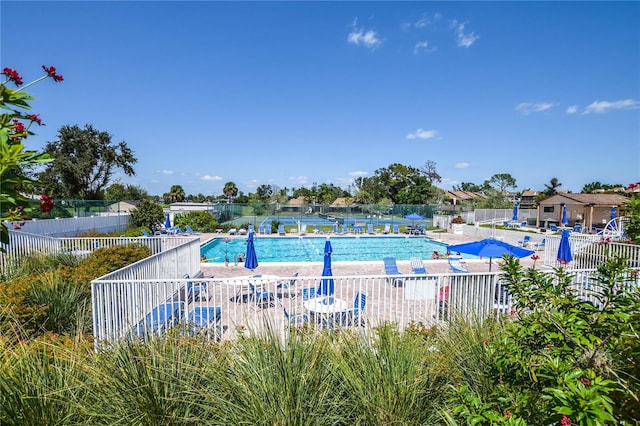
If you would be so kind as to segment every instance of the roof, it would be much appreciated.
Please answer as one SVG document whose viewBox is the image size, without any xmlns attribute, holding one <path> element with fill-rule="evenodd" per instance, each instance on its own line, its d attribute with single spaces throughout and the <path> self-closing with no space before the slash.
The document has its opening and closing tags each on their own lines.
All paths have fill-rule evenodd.
<svg viewBox="0 0 640 426">
<path fill-rule="evenodd" d="M 523 191 L 522 195 L 520 196 L 525 197 L 535 197 L 539 194 L 538 193 L 537 191 L 527 190 L 528 191 Z"/>
<path fill-rule="evenodd" d="M 541 205 L 558 204 L 578 204 L 589 205 L 591 204 L 599 206 L 619 206 L 627 202 L 628 198 L 622 195 L 614 194 L 594 194 L 572 193 L 561 193 L 550 197 L 540 202 Z"/>
<path fill-rule="evenodd" d="M 302 205 L 306 203 L 305 201 L 305 197 L 303 196 L 299 196 L 299 197 L 291 199 L 285 204 L 289 206 L 298 205 Z"/>
<path fill-rule="evenodd" d="M 481 198 L 486 200 L 487 196 L 481 193 L 476 192 L 464 191 L 458 191 L 452 190 L 450 191 L 446 191 L 446 195 L 447 195 L 451 198 L 453 198 L 463 200 L 468 200 Z"/>
<path fill-rule="evenodd" d="M 352 204 L 352 200 L 351 198 L 341 197 L 337 197 L 331 204 L 331 206 L 348 206 Z"/>
</svg>

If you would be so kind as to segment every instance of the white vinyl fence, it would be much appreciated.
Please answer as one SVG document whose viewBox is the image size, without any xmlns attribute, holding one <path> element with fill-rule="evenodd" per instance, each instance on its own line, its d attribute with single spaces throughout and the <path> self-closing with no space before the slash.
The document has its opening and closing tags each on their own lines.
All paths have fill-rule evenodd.
<svg viewBox="0 0 640 426">
<path fill-rule="evenodd" d="M 511 312 L 513 302 L 502 286 L 499 273 L 467 273 L 459 274 L 389 276 L 346 276 L 334 277 L 335 291 L 331 296 L 317 295 L 325 277 L 287 277 L 261 276 L 227 279 L 154 279 L 120 280 L 104 277 L 92 282 L 95 345 L 136 337 L 144 338 L 163 335 L 173 329 L 188 333 L 201 334 L 214 339 L 233 339 L 249 331 L 259 333 L 267 327 L 284 333 L 292 326 L 290 317 L 320 327 L 353 327 L 362 330 L 385 323 L 395 324 L 401 329 L 419 323 L 427 326 L 446 323 L 454 318 L 481 319 Z M 586 301 L 593 300 L 594 270 L 572 271 L 574 289 Z M 363 294 L 367 302 L 357 314 L 353 312 Z M 625 285 L 638 286 L 638 280 L 634 275 Z M 288 289 L 278 285 L 282 282 L 293 283 Z M 202 322 L 202 312 L 213 312 Z"/>
<path fill-rule="evenodd" d="M 94 231 L 100 233 L 107 233 L 122 232 L 129 228 L 130 214 L 119 214 L 117 215 L 107 215 L 67 218 L 47 219 L 35 219 L 22 222 L 4 222 L 9 230 L 19 230 L 27 233 L 55 237 L 73 237 L 90 231 Z M 20 229 L 14 229 L 17 225 Z"/>
</svg>

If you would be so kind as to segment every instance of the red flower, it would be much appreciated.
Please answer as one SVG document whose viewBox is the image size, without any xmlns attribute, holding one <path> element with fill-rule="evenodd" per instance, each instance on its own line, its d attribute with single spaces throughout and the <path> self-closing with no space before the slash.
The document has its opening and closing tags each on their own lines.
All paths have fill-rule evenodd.
<svg viewBox="0 0 640 426">
<path fill-rule="evenodd" d="M 57 82 L 63 81 L 64 79 L 62 75 L 56 73 L 56 68 L 53 66 L 47 67 L 43 64 L 42 67 L 49 77 L 51 77 Z"/>
<path fill-rule="evenodd" d="M 42 212 L 46 213 L 50 213 L 54 207 L 54 203 L 52 198 L 42 194 L 41 199 L 43 200 L 40 205 L 40 208 Z"/>
<path fill-rule="evenodd" d="M 581 378 L 580 381 L 583 385 L 587 386 L 591 384 L 591 381 L 587 378 Z"/>
<path fill-rule="evenodd" d="M 45 125 L 41 120 L 39 116 L 39 114 L 28 114 L 24 117 L 27 119 L 31 121 L 36 123 L 41 126 Z"/>
<path fill-rule="evenodd" d="M 563 415 L 561 421 L 561 426 L 571 426 L 571 422 L 570 418 L 565 415 Z"/>
<path fill-rule="evenodd" d="M 14 133 L 21 133 L 25 132 L 26 129 L 23 123 L 20 121 L 16 119 L 13 119 L 12 121 L 14 125 Z"/>
<path fill-rule="evenodd" d="M 531 257 L 532 260 L 536 261 L 540 259 L 541 258 L 537 255 L 535 254 L 534 253 Z"/>
<path fill-rule="evenodd" d="M 545 348 L 551 348 L 553 345 L 550 343 L 549 343 L 545 345 Z"/>
<path fill-rule="evenodd" d="M 503 414 L 504 414 L 504 416 L 508 418 L 512 417 L 512 412 L 508 410 L 505 410 Z"/>
<path fill-rule="evenodd" d="M 16 224 L 16 225 L 13 226 L 14 231 L 15 230 L 18 230 L 22 228 L 20 226 Z"/>
<path fill-rule="evenodd" d="M 12 81 L 18 86 L 22 85 L 23 83 L 22 77 L 18 74 L 18 72 L 10 68 L 5 67 L 3 70 L 2 74 L 7 75 L 8 79 Z"/>
</svg>

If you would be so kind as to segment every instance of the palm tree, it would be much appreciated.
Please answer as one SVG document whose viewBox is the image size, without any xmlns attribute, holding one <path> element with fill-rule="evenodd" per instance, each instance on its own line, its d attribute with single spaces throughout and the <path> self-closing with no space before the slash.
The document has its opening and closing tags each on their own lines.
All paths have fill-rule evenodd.
<svg viewBox="0 0 640 426">
<path fill-rule="evenodd" d="M 555 177 L 551 179 L 549 184 L 545 184 L 543 185 L 547 188 L 544 192 L 545 195 L 550 196 L 551 196 L 557 193 L 557 188 L 561 187 L 563 185 L 557 180 L 559 179 L 555 178 Z"/>
<path fill-rule="evenodd" d="M 238 189 L 235 183 L 233 182 L 226 182 L 223 188 L 223 194 L 226 196 L 229 203 L 236 197 L 238 193 Z"/>
</svg>

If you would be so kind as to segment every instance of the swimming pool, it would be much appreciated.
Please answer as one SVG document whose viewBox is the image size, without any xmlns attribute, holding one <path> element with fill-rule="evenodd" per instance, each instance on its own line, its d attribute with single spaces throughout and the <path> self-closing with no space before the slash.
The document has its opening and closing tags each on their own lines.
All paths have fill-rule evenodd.
<svg viewBox="0 0 640 426">
<path fill-rule="evenodd" d="M 408 260 L 412 257 L 419 256 L 426 260 L 430 259 L 434 249 L 441 253 L 446 253 L 446 245 L 428 238 L 417 236 L 385 237 L 381 236 L 339 237 L 331 238 L 333 261 L 376 261 L 390 255 L 398 260 Z M 254 242 L 257 257 L 259 262 L 323 262 L 325 237 L 272 237 L 256 236 Z M 201 246 L 201 255 L 205 256 L 209 262 L 218 263 L 223 263 L 226 255 L 231 263 L 237 256 L 246 252 L 246 238 L 239 238 L 217 238 L 210 241 Z"/>
</svg>

